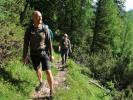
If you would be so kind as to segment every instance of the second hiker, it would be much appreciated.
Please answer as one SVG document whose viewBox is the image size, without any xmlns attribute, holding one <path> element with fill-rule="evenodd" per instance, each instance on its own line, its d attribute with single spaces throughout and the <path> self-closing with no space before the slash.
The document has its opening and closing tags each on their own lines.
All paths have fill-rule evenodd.
<svg viewBox="0 0 133 100">
<path fill-rule="evenodd" d="M 67 34 L 65 34 L 67 33 L 63 34 L 62 38 L 59 44 L 59 52 L 61 53 L 62 61 L 62 65 L 64 66 L 66 64 L 69 52 L 72 52 L 71 48 L 71 44 Z"/>
</svg>

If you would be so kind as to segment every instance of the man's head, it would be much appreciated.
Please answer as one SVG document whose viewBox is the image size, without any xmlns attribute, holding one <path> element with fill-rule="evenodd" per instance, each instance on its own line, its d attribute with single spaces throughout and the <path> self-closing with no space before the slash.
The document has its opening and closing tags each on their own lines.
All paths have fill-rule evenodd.
<svg viewBox="0 0 133 100">
<path fill-rule="evenodd" d="M 34 23 L 35 24 L 36 23 L 40 23 L 38 24 L 42 23 L 42 14 L 38 11 L 34 11 L 32 15 L 32 19 Z"/>
<path fill-rule="evenodd" d="M 65 32 L 64 37 L 67 38 L 68 38 L 68 36 Z"/>
</svg>

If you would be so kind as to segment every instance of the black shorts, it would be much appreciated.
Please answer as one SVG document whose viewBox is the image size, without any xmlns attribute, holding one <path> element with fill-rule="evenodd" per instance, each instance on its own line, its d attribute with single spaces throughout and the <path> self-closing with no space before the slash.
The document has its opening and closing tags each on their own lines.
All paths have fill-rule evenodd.
<svg viewBox="0 0 133 100">
<path fill-rule="evenodd" d="M 40 68 L 40 62 L 42 66 L 42 69 L 43 71 L 48 70 L 51 68 L 50 61 L 48 55 L 47 54 L 42 56 L 36 55 L 31 55 L 31 59 L 33 64 L 34 69 L 37 70 L 38 68 L 39 66 Z"/>
<path fill-rule="evenodd" d="M 61 52 L 61 57 L 68 56 L 68 49 L 62 49 Z"/>
</svg>

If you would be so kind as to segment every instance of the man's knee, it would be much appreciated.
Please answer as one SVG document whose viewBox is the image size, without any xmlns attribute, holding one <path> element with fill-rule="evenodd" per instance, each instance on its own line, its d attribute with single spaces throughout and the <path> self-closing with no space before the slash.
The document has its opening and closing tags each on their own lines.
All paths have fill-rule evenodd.
<svg viewBox="0 0 133 100">
<path fill-rule="evenodd" d="M 39 65 L 38 67 L 34 67 L 34 70 L 37 72 L 41 71 L 41 69 Z"/>
<path fill-rule="evenodd" d="M 46 74 L 50 76 L 51 74 L 51 70 L 46 70 L 46 72 L 45 70 Z"/>
</svg>

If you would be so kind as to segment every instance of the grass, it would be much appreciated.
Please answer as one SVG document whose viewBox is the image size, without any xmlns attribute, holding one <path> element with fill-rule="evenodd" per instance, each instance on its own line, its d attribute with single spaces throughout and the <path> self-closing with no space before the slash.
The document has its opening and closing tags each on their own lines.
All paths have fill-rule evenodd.
<svg viewBox="0 0 133 100">
<path fill-rule="evenodd" d="M 0 100 L 27 100 L 29 99 L 31 94 L 37 85 L 38 84 L 38 80 L 36 74 L 36 73 L 33 68 L 32 65 L 23 65 L 21 58 L 22 51 L 21 48 L 19 53 L 14 55 L 15 57 L 8 59 L 3 67 L 0 67 Z M 69 88 L 67 90 L 62 88 L 56 92 L 54 100 L 109 100 L 109 98 L 108 96 L 104 97 L 102 96 L 106 93 L 94 85 L 93 84 L 89 84 L 89 79 L 87 75 L 82 74 L 81 70 L 82 71 L 85 68 L 78 65 L 71 60 L 69 60 L 68 65 L 68 70 L 66 84 L 67 84 Z M 54 52 L 55 62 L 59 61 L 60 55 Z M 52 71 L 55 76 L 58 71 L 55 67 L 52 67 Z M 21 38 L 20 40 L 21 34 L 16 34 L 14 35 L 19 35 L 14 37 L 19 37 L 18 40 L 22 41 L 22 40 Z M 46 80 L 45 74 L 43 72 L 43 80 Z M 59 43 L 56 43 L 55 47 L 57 47 L 57 44 Z M 56 48 L 57 53 L 58 52 L 58 48 Z M 54 65 L 55 64 L 51 65 L 54 66 Z"/>
<path fill-rule="evenodd" d="M 6 62 L 6 63 L 3 68 L 0 69 L 0 99 L 3 100 L 12 100 L 10 99 L 17 100 L 27 100 L 29 99 L 31 94 L 37 85 L 38 84 L 38 80 L 35 72 L 32 66 L 30 65 L 23 65 L 22 61 L 21 63 L 21 58 L 18 56 L 18 57 L 10 59 L 10 61 Z M 82 67 L 75 63 L 71 60 L 69 60 L 68 63 L 68 70 L 66 84 L 68 85 L 68 89 L 60 88 L 60 89 L 56 91 L 55 98 L 54 100 L 109 100 L 109 98 L 108 96 L 104 97 L 102 96 L 106 94 L 105 93 L 104 91 L 92 84 L 89 84 L 89 79 L 87 75 L 82 74 L 82 70 L 84 69 L 85 71 L 84 67 Z M 55 76 L 58 71 L 55 67 L 52 67 L 52 71 Z M 55 59 L 57 62 L 57 57 L 59 60 L 59 55 L 55 53 L 54 54 Z M 43 78 L 44 81 L 46 78 L 44 73 Z M 17 54 L 19 55 L 21 54 Z"/>
<path fill-rule="evenodd" d="M 27 100 L 29 99 L 31 94 L 37 85 L 39 84 L 38 81 L 36 74 L 36 73 L 31 65 L 23 65 L 23 63 L 21 61 L 20 57 L 15 57 L 17 58 L 13 57 L 15 58 L 10 59 L 10 61 L 6 62 L 6 65 L 2 68 L 0 68 L 0 74 L 1 72 L 0 77 L 0 100 Z M 52 67 L 52 71 L 54 75 L 57 73 L 57 69 L 54 67 Z M 43 80 L 46 80 L 45 73 L 43 73 Z"/>
<path fill-rule="evenodd" d="M 71 60 L 68 63 L 68 70 L 66 83 L 66 85 L 67 83 L 69 88 L 67 90 L 62 88 L 63 89 L 58 90 L 55 95 L 55 99 L 53 100 L 110 100 L 110 97 L 108 96 L 103 96 L 106 94 L 105 91 L 104 91 L 96 86 L 92 84 L 89 84 L 89 79 L 91 78 L 88 78 L 85 74 L 84 76 L 81 72 L 83 68 L 83 67 L 80 66 L 75 63 Z"/>
</svg>

